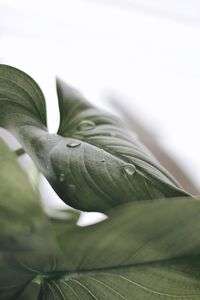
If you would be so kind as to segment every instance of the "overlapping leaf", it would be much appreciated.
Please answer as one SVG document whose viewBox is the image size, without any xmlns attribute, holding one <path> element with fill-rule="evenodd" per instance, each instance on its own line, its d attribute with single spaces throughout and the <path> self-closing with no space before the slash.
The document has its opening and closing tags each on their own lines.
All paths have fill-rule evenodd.
<svg viewBox="0 0 200 300">
<path fill-rule="evenodd" d="M 40 285 L 36 283 L 32 282 L 30 283 L 29 283 L 25 289 L 24 289 L 22 293 L 20 293 L 19 297 L 16 297 L 18 298 L 14 300 L 37 300 L 39 296 L 40 290 Z"/>
<path fill-rule="evenodd" d="M 109 215 L 109 219 L 101 223 L 84 228 L 61 224 L 59 231 L 58 223 L 55 229 L 62 250 L 69 262 L 67 271 L 58 273 L 58 278 L 50 278 L 44 283 L 40 300 L 64 299 L 77 300 L 98 300 L 125 299 L 129 300 L 138 299 L 191 299 L 200 299 L 200 239 L 199 235 L 200 227 L 199 215 L 200 205 L 200 200 L 174 199 L 173 201 L 167 200 L 143 201 L 123 206 L 116 209 Z"/>
<path fill-rule="evenodd" d="M 39 169 L 45 176 L 59 196 L 68 204 L 78 209 L 89 211 L 96 211 L 103 212 L 111 207 L 131 201 L 186 195 L 167 171 L 161 167 L 151 155 L 118 119 L 93 107 L 75 90 L 65 84 L 61 80 L 57 79 L 57 87 L 61 119 L 58 134 L 49 134 L 46 127 L 45 101 L 41 90 L 31 78 L 23 72 L 8 66 L 0 65 L 0 125 L 9 130 L 15 135 L 36 164 Z"/>
<path fill-rule="evenodd" d="M 61 300 L 65 299 L 76 300 L 149 299 L 188 299 L 193 300 L 200 299 L 200 236 L 200 220 L 199 216 L 200 200 L 184 198 L 169 200 L 142 201 L 123 205 L 108 212 L 108 220 L 101 223 L 83 228 L 76 226 L 77 214 L 72 214 L 70 221 L 64 219 L 51 213 L 51 217 L 48 221 L 42 210 L 35 194 L 25 175 L 16 163 L 15 158 L 1 140 L 0 145 L 0 210 L 1 214 L 0 223 L 0 300 L 24 300 L 30 292 L 33 300 Z M 37 279 L 42 287 L 38 288 L 33 284 Z"/>
<path fill-rule="evenodd" d="M 16 299 L 17 295 L 28 285 L 30 281 L 40 273 L 50 272 L 52 265 L 52 259 L 55 245 L 51 235 L 49 233 L 49 226 L 48 221 L 42 210 L 40 203 L 26 176 L 16 162 L 15 155 L 10 152 L 8 148 L 0 138 L 0 299 L 5 300 Z"/>
</svg>

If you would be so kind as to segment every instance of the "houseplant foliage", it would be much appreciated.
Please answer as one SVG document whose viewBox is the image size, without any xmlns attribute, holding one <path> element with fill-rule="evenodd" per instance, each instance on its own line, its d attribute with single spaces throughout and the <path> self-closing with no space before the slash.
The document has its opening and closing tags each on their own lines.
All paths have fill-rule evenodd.
<svg viewBox="0 0 200 300">
<path fill-rule="evenodd" d="M 76 91 L 57 78 L 57 89 L 60 112 L 60 126 L 57 134 L 49 134 L 46 125 L 46 116 L 45 99 L 38 85 L 25 73 L 9 66 L 1 65 L 0 70 L 0 125 L 12 132 L 46 178 L 63 201 L 75 208 L 87 211 L 96 211 L 103 212 L 109 208 L 131 201 L 138 200 L 154 199 L 164 197 L 182 196 L 186 194 L 177 184 L 170 174 L 156 162 L 153 157 L 128 130 L 118 119 L 95 108 L 90 104 Z"/>
<path fill-rule="evenodd" d="M 10 66 L 0 65 L 0 125 L 11 132 L 34 161 L 38 169 L 46 178 L 63 201 L 75 208 L 86 211 L 97 211 L 106 213 L 108 219 L 100 223 L 82 228 L 76 225 L 78 215 L 70 211 L 66 213 L 66 219 L 49 216 L 43 211 L 39 195 L 32 187 L 27 177 L 18 164 L 16 155 L 11 151 L 1 138 L 0 143 L 0 274 L 0 299 L 5 300 L 38 300 L 69 299 L 73 300 L 106 299 L 200 299 L 199 267 L 200 261 L 200 220 L 199 215 L 200 201 L 191 197 L 177 184 L 173 178 L 117 119 L 93 107 L 77 92 L 57 79 L 57 87 L 60 111 L 60 126 L 57 134 L 49 134 L 46 125 L 46 117 L 44 97 L 38 85 L 26 74 Z"/>
</svg>

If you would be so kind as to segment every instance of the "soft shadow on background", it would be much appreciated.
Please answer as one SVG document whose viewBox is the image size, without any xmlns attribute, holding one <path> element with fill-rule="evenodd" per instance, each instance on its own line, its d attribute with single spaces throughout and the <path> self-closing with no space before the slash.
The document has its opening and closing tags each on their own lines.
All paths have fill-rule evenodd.
<svg viewBox="0 0 200 300">
<path fill-rule="evenodd" d="M 104 1 L 96 0 L 65 0 L 50 1 L 0 0 L 0 62 L 12 65 L 23 70 L 32 76 L 39 84 L 44 92 L 47 101 L 48 119 L 50 131 L 55 132 L 58 126 L 58 110 L 55 87 L 55 76 L 57 75 L 80 90 L 93 103 L 122 117 L 161 162 L 168 168 L 184 187 L 188 191 L 194 194 L 199 194 L 200 186 L 200 144 L 199 137 L 200 93 L 200 2 L 193 0 L 161 0 L 138 1 L 134 0 L 108 0 Z M 48 205 L 62 205 L 43 178 L 41 188 L 43 195 L 48 191 Z M 17 147 L 12 138 L 7 136 L 13 148 Z M 1 129 L 0 134 L 5 136 L 6 132 Z M 27 158 L 22 161 L 27 164 Z"/>
</svg>

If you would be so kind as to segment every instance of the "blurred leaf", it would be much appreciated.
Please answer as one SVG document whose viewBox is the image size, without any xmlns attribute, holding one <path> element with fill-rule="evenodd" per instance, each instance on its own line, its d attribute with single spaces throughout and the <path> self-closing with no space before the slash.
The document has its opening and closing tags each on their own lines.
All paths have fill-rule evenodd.
<svg viewBox="0 0 200 300">
<path fill-rule="evenodd" d="M 40 285 L 31 282 L 25 289 L 23 292 L 16 300 L 37 300 L 39 296 L 40 289 Z"/>
<path fill-rule="evenodd" d="M 80 216 L 80 211 L 74 210 L 75 209 L 71 209 L 65 208 L 67 209 L 55 208 L 50 208 L 48 207 L 45 209 L 48 216 L 52 221 L 59 222 L 65 222 L 65 221 L 74 223 L 75 225 L 78 220 Z"/>
<path fill-rule="evenodd" d="M 35 165 L 31 160 L 26 169 L 26 170 L 29 177 L 31 183 L 34 189 L 39 193 L 39 187 L 41 178 L 41 174 L 38 170 Z"/>
<path fill-rule="evenodd" d="M 200 200 L 174 199 L 173 201 L 169 200 L 143 201 L 122 206 L 110 212 L 108 220 L 98 224 L 82 228 L 66 225 L 64 232 L 63 225 L 56 227 L 58 240 L 68 262 L 66 272 L 57 273 L 57 277 L 45 280 L 43 284 L 41 300 L 65 299 L 76 300 L 102 299 L 106 300 L 117 299 L 146 299 L 150 300 L 161 299 L 200 299 L 200 239 L 199 235 L 200 229 L 200 220 L 199 216 L 200 206 Z"/>
<path fill-rule="evenodd" d="M 16 157 L 8 148 L 1 138 L 0 141 L 0 227 L 0 300 L 16 299 L 16 297 L 37 274 L 48 272 L 52 267 L 52 259 L 54 247 L 54 241 L 49 233 L 49 228 L 48 220 L 44 214 L 36 195 L 26 175 L 19 166 L 16 161 Z"/>
<path fill-rule="evenodd" d="M 79 299 L 83 300 L 102 299 L 106 300 L 117 299 L 196 299 L 200 298 L 200 239 L 199 235 L 200 229 L 200 200 L 184 198 L 175 199 L 133 202 L 119 207 L 107 212 L 109 218 L 101 223 L 86 227 L 79 227 L 75 225 L 77 214 L 71 213 L 72 217 L 69 221 L 53 219 L 50 223 L 41 209 L 40 204 L 25 174 L 17 164 L 15 155 L 9 151 L 2 140 L 0 140 L 0 226 L 0 300 L 24 300 L 24 297 L 30 300 L 48 300 Z M 40 288 L 35 285 L 36 281 L 40 284 Z"/>
<path fill-rule="evenodd" d="M 125 119 L 127 125 L 135 132 L 136 132 L 140 139 L 144 144 L 155 156 L 162 166 L 166 167 L 169 172 L 177 179 L 180 184 L 187 192 L 198 196 L 200 193 L 199 189 L 190 176 L 184 169 L 184 166 L 181 166 L 179 162 L 169 153 L 164 149 L 158 138 L 155 134 L 156 129 L 153 130 L 143 122 L 140 121 L 137 116 L 137 111 L 133 109 L 133 104 L 131 104 L 131 111 L 124 103 L 124 98 L 119 98 L 115 96 L 110 96 L 109 101 L 112 105 L 120 114 L 124 121 Z"/>
<path fill-rule="evenodd" d="M 8 129 L 16 136 L 23 147 L 30 156 L 58 194 L 65 202 L 73 207 L 81 210 L 105 212 L 108 208 L 131 201 L 187 195 L 176 183 L 170 174 L 163 168 L 159 164 L 138 140 L 128 130 L 118 119 L 93 107 L 76 91 L 58 79 L 57 84 L 61 120 L 58 135 L 48 133 L 46 126 L 46 113 L 44 96 L 36 83 L 26 74 L 10 66 L 0 65 L 0 126 Z"/>
</svg>

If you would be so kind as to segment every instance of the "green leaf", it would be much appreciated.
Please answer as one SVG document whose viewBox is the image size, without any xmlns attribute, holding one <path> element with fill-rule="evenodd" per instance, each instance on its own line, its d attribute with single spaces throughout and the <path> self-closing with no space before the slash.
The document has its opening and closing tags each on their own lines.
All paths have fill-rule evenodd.
<svg viewBox="0 0 200 300">
<path fill-rule="evenodd" d="M 199 216 L 200 206 L 200 200 L 174 199 L 173 201 L 167 200 L 143 201 L 122 206 L 109 213 L 109 219 L 101 223 L 83 228 L 72 226 L 66 223 L 65 232 L 63 223 L 59 231 L 58 224 L 55 229 L 59 243 L 66 258 L 68 267 L 65 272 L 59 272 L 43 282 L 41 300 L 65 299 L 76 300 L 98 300 L 125 299 L 129 300 L 136 299 L 146 299 L 150 300 L 161 299 L 200 299 L 200 239 L 199 235 L 200 229 L 200 220 Z"/>
<path fill-rule="evenodd" d="M 31 157 L 57 193 L 68 205 L 81 210 L 104 212 L 111 207 L 131 201 L 168 197 L 174 197 L 188 195 L 179 186 L 172 177 L 154 158 L 149 152 L 125 126 L 121 121 L 107 113 L 97 109 L 90 104 L 76 91 L 58 79 L 57 88 L 60 111 L 60 126 L 57 134 L 49 134 L 46 127 L 45 101 L 42 92 L 35 82 L 27 75 L 21 71 L 9 66 L 0 65 L 0 125 L 11 131 L 18 139 L 22 146 Z"/>
<path fill-rule="evenodd" d="M 32 280 L 40 273 L 44 274 L 52 269 L 52 262 L 55 248 L 53 238 L 50 234 L 51 228 L 34 191 L 26 175 L 21 169 L 16 161 L 16 157 L 8 148 L 1 138 L 0 140 L 0 228 L 0 300 L 6 300 L 15 299 Z"/>
<path fill-rule="evenodd" d="M 16 300 L 37 300 L 39 296 L 40 290 L 40 286 L 39 284 L 33 283 L 31 282 L 25 289 L 23 292 Z"/>
<path fill-rule="evenodd" d="M 23 72 L 13 67 L 0 64 L 0 97 L 1 107 L 7 109 L 3 115 L 3 109 L 1 109 L 0 114 L 0 124 L 6 127 L 10 127 L 14 130 L 16 126 L 18 121 L 21 126 L 24 120 L 24 125 L 29 119 L 30 123 L 34 122 L 38 127 L 46 125 L 46 110 L 44 97 L 39 87 L 35 81 L 29 76 Z M 20 116 L 18 115 L 23 115 L 23 119 L 19 120 Z"/>
<path fill-rule="evenodd" d="M 51 221 L 60 222 L 64 222 L 65 224 L 65 221 L 69 222 L 73 222 L 71 223 L 76 224 L 80 216 L 80 211 L 79 211 L 72 209 L 51 208 L 46 208 L 46 212 L 48 216 Z"/>
<path fill-rule="evenodd" d="M 68 212 L 69 220 L 60 219 L 60 215 L 51 214 L 51 226 L 41 207 L 36 195 L 27 177 L 16 162 L 16 157 L 0 139 L 0 271 L 0 300 L 19 300 L 33 298 L 33 300 L 61 300 L 65 299 L 76 300 L 102 299 L 106 300 L 117 299 L 200 299 L 200 236 L 200 220 L 199 216 L 200 200 L 184 198 L 175 199 L 133 202 L 116 208 L 108 212 L 108 219 L 101 223 L 83 228 L 75 225 L 79 214 L 75 212 Z M 34 286 L 37 282 L 41 287 Z"/>
</svg>

